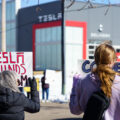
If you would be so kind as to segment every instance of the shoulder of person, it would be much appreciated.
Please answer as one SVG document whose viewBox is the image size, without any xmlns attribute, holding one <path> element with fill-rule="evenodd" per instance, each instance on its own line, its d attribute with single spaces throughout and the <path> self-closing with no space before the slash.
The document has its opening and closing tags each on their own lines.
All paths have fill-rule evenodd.
<svg viewBox="0 0 120 120">
<path fill-rule="evenodd" d="M 78 82 L 78 84 L 83 84 L 87 85 L 87 83 L 90 84 L 88 83 L 94 84 L 92 83 L 97 83 L 98 85 L 99 81 L 98 83 L 99 79 L 98 76 L 97 76 L 93 73 L 90 72 L 90 73 L 82 75 L 79 79 Z"/>
<path fill-rule="evenodd" d="M 40 79 L 44 79 L 45 77 L 44 76 Z"/>
<path fill-rule="evenodd" d="M 115 75 L 115 80 L 120 80 L 120 75 Z"/>
<path fill-rule="evenodd" d="M 115 84 L 120 84 L 120 75 L 115 75 L 115 78 L 113 82 Z"/>
<path fill-rule="evenodd" d="M 92 78 L 92 76 L 93 78 L 92 73 L 87 73 L 89 74 L 82 74 L 77 78 L 81 81 L 84 81 Z"/>
<path fill-rule="evenodd" d="M 10 106 L 18 104 L 16 105 L 18 105 L 20 100 L 21 102 L 22 100 L 21 104 L 21 106 L 24 100 L 24 94 L 23 93 L 15 92 L 8 88 L 5 88 L 3 96 L 4 94 L 4 98 L 6 98 L 7 99 L 3 102 L 7 103 L 7 105 L 11 105 Z M 2 97 L 2 96 L 1 95 L 1 97 Z"/>
<path fill-rule="evenodd" d="M 45 79 L 44 75 L 41 79 L 41 80 L 45 80 Z"/>
</svg>

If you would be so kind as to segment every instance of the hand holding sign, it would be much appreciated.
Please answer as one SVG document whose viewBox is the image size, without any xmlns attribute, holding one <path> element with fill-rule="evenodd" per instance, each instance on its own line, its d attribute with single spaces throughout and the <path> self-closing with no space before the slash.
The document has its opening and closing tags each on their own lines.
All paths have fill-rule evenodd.
<svg viewBox="0 0 120 120">
<path fill-rule="evenodd" d="M 31 89 L 31 91 L 37 91 L 37 85 L 35 77 L 34 76 L 32 80 L 30 77 L 28 78 Z"/>
</svg>

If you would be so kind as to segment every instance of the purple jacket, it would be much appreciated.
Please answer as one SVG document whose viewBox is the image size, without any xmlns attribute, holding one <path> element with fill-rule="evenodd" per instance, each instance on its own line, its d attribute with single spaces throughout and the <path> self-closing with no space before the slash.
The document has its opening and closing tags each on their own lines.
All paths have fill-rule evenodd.
<svg viewBox="0 0 120 120">
<path fill-rule="evenodd" d="M 77 83 L 74 84 L 72 90 L 70 97 L 70 101 L 69 105 L 71 113 L 78 115 L 84 112 L 86 107 L 87 102 L 89 98 L 93 92 L 99 90 L 100 86 L 100 81 L 97 75 L 96 75 L 92 73 L 91 73 L 86 76 L 82 78 L 83 77 L 76 76 L 73 78 L 77 80 Z M 120 120 L 120 76 L 117 76 L 116 74 L 115 79 L 113 83 L 112 90 L 111 102 L 109 108 L 105 111 L 104 116 L 104 120 Z"/>
</svg>

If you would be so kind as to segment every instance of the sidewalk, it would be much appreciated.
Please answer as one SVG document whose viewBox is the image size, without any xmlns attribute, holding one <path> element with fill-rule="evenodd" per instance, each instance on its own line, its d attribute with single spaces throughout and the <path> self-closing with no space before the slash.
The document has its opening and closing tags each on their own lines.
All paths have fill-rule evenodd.
<svg viewBox="0 0 120 120">
<path fill-rule="evenodd" d="M 82 120 L 79 118 L 82 118 L 82 115 L 74 115 L 70 113 L 69 108 L 69 104 L 67 103 L 41 103 L 41 109 L 39 113 L 35 113 L 33 114 L 29 113 L 25 113 L 25 120 Z"/>
</svg>

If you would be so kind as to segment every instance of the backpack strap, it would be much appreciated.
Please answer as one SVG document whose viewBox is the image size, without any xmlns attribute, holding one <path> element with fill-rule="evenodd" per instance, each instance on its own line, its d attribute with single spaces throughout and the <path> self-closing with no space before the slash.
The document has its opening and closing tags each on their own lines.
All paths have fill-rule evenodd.
<svg viewBox="0 0 120 120">
<path fill-rule="evenodd" d="M 100 91 L 93 92 L 91 96 L 88 101 L 87 106 L 86 104 L 86 109 L 84 113 L 83 120 L 102 120 L 103 118 L 104 111 L 108 108 L 110 103 L 110 99 L 106 96 L 102 90 L 98 90 Z"/>
</svg>

